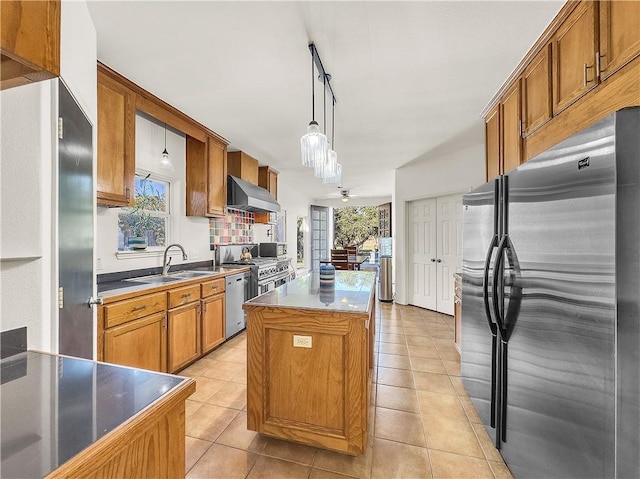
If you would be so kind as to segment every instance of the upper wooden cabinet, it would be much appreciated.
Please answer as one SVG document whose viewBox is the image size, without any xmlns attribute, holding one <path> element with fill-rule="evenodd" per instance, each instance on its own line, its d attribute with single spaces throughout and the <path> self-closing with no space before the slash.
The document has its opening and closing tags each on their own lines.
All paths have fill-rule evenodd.
<svg viewBox="0 0 640 479">
<path fill-rule="evenodd" d="M 225 211 L 227 191 L 226 185 L 227 172 L 226 145 L 215 138 L 209 137 L 205 143 L 187 135 L 186 156 L 186 211 L 188 216 L 201 216 L 208 217 L 225 216 Z"/>
<path fill-rule="evenodd" d="M 501 111 L 500 118 L 500 125 L 502 142 L 501 146 L 503 173 L 508 172 L 517 167 L 521 164 L 522 156 L 522 134 L 521 105 L 520 82 L 517 81 L 505 94 L 501 101 L 500 106 Z"/>
<path fill-rule="evenodd" d="M 97 204 L 111 206 L 133 206 L 134 196 L 133 192 L 135 168 L 135 93 L 98 70 L 98 83 L 97 98 L 98 102 L 97 163 Z"/>
<path fill-rule="evenodd" d="M 525 69 L 521 78 L 522 100 L 522 116 L 523 126 L 522 130 L 523 136 L 527 136 L 551 119 L 552 115 L 551 51 L 552 45 L 550 42 L 539 52 Z"/>
<path fill-rule="evenodd" d="M 596 59 L 596 21 L 597 3 L 589 0 L 583 0 L 559 27 L 553 38 L 553 111 L 555 115 L 574 102 L 597 84 Z"/>
<path fill-rule="evenodd" d="M 0 73 L 1 77 L 0 88 L 4 89 L 60 76 L 60 0 L 38 1 L 24 1 L 2 0 L 0 4 L 0 44 L 1 58 Z"/>
<path fill-rule="evenodd" d="M 277 200 L 277 192 L 278 172 L 270 167 L 268 166 L 263 166 L 258 168 L 258 185 L 264 188 Z"/>
<path fill-rule="evenodd" d="M 227 170 L 228 174 L 237 177 L 255 185 L 258 185 L 258 160 L 243 152 L 239 151 L 227 152 Z"/>
<path fill-rule="evenodd" d="M 604 80 L 621 68 L 640 53 L 640 1 L 603 1 L 599 3 L 600 9 L 600 46 L 599 67 L 600 79 Z"/>
<path fill-rule="evenodd" d="M 501 158 L 501 144 L 500 140 L 501 136 L 500 127 L 500 104 L 498 104 L 485 116 L 486 150 L 486 159 L 487 181 L 492 179 L 501 174 L 503 170 Z"/>
<path fill-rule="evenodd" d="M 486 125 L 486 158 L 487 180 L 506 172 L 593 123 L 626 106 L 640 105 L 640 1 L 616 0 L 612 1 L 570 0 L 562 8 L 488 105 L 483 114 Z M 516 134 L 518 114 L 522 122 L 520 132 Z"/>
</svg>

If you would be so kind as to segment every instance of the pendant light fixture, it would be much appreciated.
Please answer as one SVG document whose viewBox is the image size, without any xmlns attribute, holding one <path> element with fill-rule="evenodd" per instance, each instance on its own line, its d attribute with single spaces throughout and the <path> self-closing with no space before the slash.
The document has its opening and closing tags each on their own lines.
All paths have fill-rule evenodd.
<svg viewBox="0 0 640 479">
<path fill-rule="evenodd" d="M 164 139 L 164 149 L 161 156 L 159 163 L 159 168 L 164 171 L 174 171 L 174 165 L 168 153 L 166 146 L 167 126 L 165 122 L 164 126 L 165 132 Z"/>
<path fill-rule="evenodd" d="M 327 157 L 327 138 L 320 130 L 318 124 L 315 120 L 315 95 L 314 72 L 314 53 L 313 43 L 308 46 L 312 51 L 311 73 L 312 91 L 312 120 L 309 124 L 306 134 L 301 139 L 301 156 L 303 166 L 315 168 L 317 164 L 325 164 Z"/>
</svg>

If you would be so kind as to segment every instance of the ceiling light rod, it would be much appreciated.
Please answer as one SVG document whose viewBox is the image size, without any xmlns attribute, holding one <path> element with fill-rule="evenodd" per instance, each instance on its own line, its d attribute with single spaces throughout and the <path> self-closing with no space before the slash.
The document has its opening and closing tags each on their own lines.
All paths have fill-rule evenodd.
<svg viewBox="0 0 640 479">
<path fill-rule="evenodd" d="M 318 71 L 320 77 L 324 79 L 325 87 L 328 87 L 332 97 L 333 104 L 337 103 L 337 100 L 330 83 L 331 75 L 327 73 L 324 68 L 318 52 L 313 42 L 308 45 L 314 62 Z"/>
</svg>

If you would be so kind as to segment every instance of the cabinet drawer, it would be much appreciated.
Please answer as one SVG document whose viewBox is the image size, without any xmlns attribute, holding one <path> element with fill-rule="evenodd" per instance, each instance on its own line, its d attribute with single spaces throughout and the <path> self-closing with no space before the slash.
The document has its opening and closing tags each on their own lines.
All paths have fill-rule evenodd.
<svg viewBox="0 0 640 479">
<path fill-rule="evenodd" d="M 196 301 L 200 299 L 200 284 L 179 288 L 175 289 L 168 292 L 168 305 L 169 309 L 170 309 Z"/>
<path fill-rule="evenodd" d="M 202 290 L 202 294 L 201 295 L 203 299 L 214 294 L 221 293 L 225 291 L 225 281 L 223 277 L 219 279 L 204 283 L 203 282 L 201 286 Z"/>
<path fill-rule="evenodd" d="M 166 310 L 166 301 L 164 293 L 157 293 L 115 303 L 104 306 L 105 329 L 137 319 L 154 313 L 161 312 Z"/>
</svg>

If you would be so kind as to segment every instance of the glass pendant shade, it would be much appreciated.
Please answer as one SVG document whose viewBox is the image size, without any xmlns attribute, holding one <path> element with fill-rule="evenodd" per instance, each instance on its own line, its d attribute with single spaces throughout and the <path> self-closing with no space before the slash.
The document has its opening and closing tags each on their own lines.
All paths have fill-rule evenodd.
<svg viewBox="0 0 640 479">
<path fill-rule="evenodd" d="M 320 130 L 317 122 L 313 121 L 309 125 L 306 133 L 301 139 L 301 154 L 303 166 L 310 167 L 315 169 L 318 164 L 324 165 L 327 161 L 328 150 L 327 145 L 327 138 Z"/>
<path fill-rule="evenodd" d="M 336 163 L 336 173 L 334 176 L 326 177 L 322 179 L 322 184 L 328 186 L 340 186 L 342 182 L 342 165 L 338 163 Z"/>
<path fill-rule="evenodd" d="M 315 165 L 314 170 L 315 176 L 322 179 L 335 176 L 337 167 L 337 153 L 333 150 L 328 150 L 327 158 L 326 162 L 320 165 L 318 164 Z"/>
<path fill-rule="evenodd" d="M 174 165 L 166 149 L 166 147 L 162 153 L 160 160 L 160 169 L 166 171 L 174 171 Z"/>
</svg>

